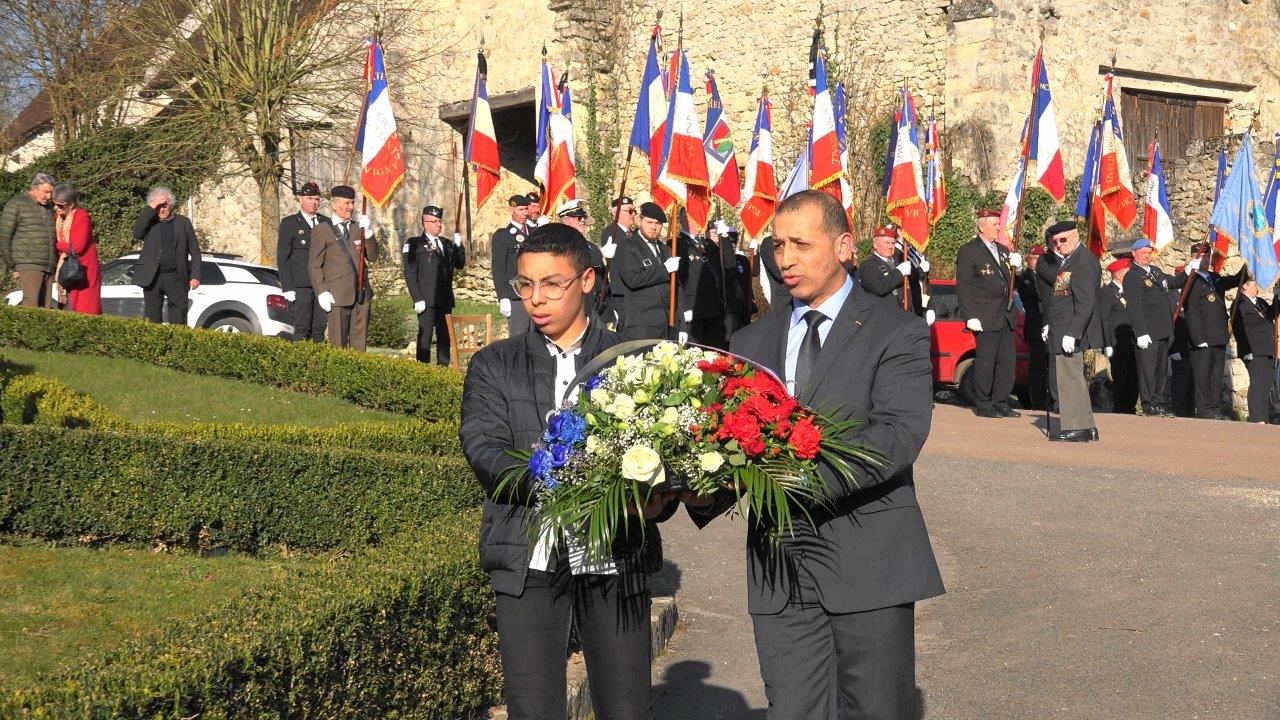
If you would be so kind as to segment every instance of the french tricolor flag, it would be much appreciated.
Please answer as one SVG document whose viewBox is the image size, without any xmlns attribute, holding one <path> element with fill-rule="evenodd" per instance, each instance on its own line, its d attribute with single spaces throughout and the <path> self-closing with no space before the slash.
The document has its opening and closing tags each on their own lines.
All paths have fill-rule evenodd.
<svg viewBox="0 0 1280 720">
<path fill-rule="evenodd" d="M 1065 183 L 1063 165 L 1054 109 L 1042 48 L 1037 51 L 1032 72 L 1033 110 L 1026 156 L 1028 161 L 1027 166 L 1031 181 L 1039 185 L 1052 196 L 1055 201 L 1061 203 L 1065 196 Z"/>
<path fill-rule="evenodd" d="M 894 156 L 886 202 L 886 212 L 898 225 L 903 236 L 922 252 L 927 247 L 929 226 L 928 213 L 924 198 L 925 192 L 922 181 L 921 160 L 913 97 L 905 87 L 901 89 L 901 104 L 897 117 L 896 145 L 893 150 Z"/>
<path fill-rule="evenodd" d="M 704 144 L 712 193 L 732 206 L 737 206 L 741 199 L 738 170 L 731 133 L 725 115 L 713 72 L 709 70 L 706 75 L 706 85 L 709 99 L 704 139 Z"/>
<path fill-rule="evenodd" d="M 771 132 L 770 100 L 763 94 L 759 100 L 749 157 L 746 165 L 744 188 L 744 201 L 740 209 L 744 232 L 750 238 L 759 238 L 773 218 L 778 192 L 774 173 Z"/>
<path fill-rule="evenodd" d="M 1174 230 L 1171 218 L 1171 212 L 1167 195 L 1158 142 L 1153 142 L 1149 148 L 1150 166 L 1147 182 L 1146 201 L 1143 220 L 1143 236 L 1151 241 L 1156 251 L 1160 252 L 1174 240 Z"/>
<path fill-rule="evenodd" d="M 486 87 L 487 63 L 483 53 L 478 53 L 476 78 L 474 88 L 472 108 L 465 144 L 465 160 L 475 168 L 477 193 L 476 208 L 482 206 L 500 179 L 500 165 L 499 154 Z"/>
<path fill-rule="evenodd" d="M 841 158 L 841 150 L 836 125 L 834 106 L 825 66 L 825 54 L 819 50 L 815 58 L 814 77 L 814 103 L 809 148 L 808 187 L 831 194 L 843 203 L 840 181 L 844 174 Z"/>
<path fill-rule="evenodd" d="M 379 208 L 384 206 L 403 180 L 405 172 L 404 158 L 390 99 L 381 45 L 373 38 L 367 40 L 368 52 L 363 75 L 367 91 L 356 136 L 355 149 L 361 156 L 361 170 L 360 183 L 362 193 Z"/>
<path fill-rule="evenodd" d="M 552 70 L 545 58 L 545 51 L 541 65 L 539 82 L 535 89 L 535 155 L 534 180 L 544 188 L 547 186 L 550 157 L 550 147 L 548 136 L 551 114 L 559 109 L 560 98 L 556 89 Z"/>
<path fill-rule="evenodd" d="M 572 102 L 566 73 L 557 91 L 558 103 L 551 109 L 548 121 L 547 140 L 549 148 L 549 157 L 547 169 L 547 179 L 544 187 L 543 212 L 552 212 L 566 201 L 576 199 L 576 174 L 573 129 L 571 119 Z"/>
<path fill-rule="evenodd" d="M 1131 227 L 1137 216 L 1136 195 L 1133 188 L 1124 143 L 1122 121 L 1114 102 L 1112 89 L 1113 79 L 1108 74 L 1106 82 L 1101 140 L 1102 153 L 1099 164 L 1099 183 L 1102 202 L 1106 209 L 1123 229 Z"/>
<path fill-rule="evenodd" d="M 706 228 L 710 212 L 709 183 L 707 161 L 702 139 L 703 135 L 694 102 L 687 53 L 678 48 L 678 61 L 672 79 L 672 90 L 667 112 L 662 160 L 658 176 L 658 184 L 667 190 L 685 208 L 691 230 L 697 235 Z"/>
<path fill-rule="evenodd" d="M 647 156 L 649 160 L 651 194 L 655 203 L 663 207 L 670 207 L 675 201 L 657 182 L 663 147 L 668 99 L 665 80 L 659 58 L 661 53 L 661 26 L 655 25 L 652 31 L 650 44 L 641 81 L 629 144 Z"/>
</svg>

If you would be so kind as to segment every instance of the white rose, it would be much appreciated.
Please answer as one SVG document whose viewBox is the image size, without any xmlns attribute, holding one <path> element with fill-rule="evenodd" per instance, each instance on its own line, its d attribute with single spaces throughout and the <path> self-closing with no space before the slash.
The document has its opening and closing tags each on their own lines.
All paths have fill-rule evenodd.
<svg viewBox="0 0 1280 720">
<path fill-rule="evenodd" d="M 673 407 L 668 407 L 663 412 L 659 421 L 668 425 L 674 426 L 678 423 L 679 419 L 677 410 Z"/>
<path fill-rule="evenodd" d="M 698 458 L 700 469 L 705 472 L 710 473 L 716 472 L 724 464 L 724 458 L 720 453 L 712 451 L 700 454 Z"/>
<path fill-rule="evenodd" d="M 665 471 L 658 453 L 652 448 L 646 445 L 636 445 L 627 450 L 622 457 L 621 464 L 621 474 L 626 479 L 638 482 L 642 482 L 652 485 L 657 485 L 665 480 Z"/>
<path fill-rule="evenodd" d="M 635 414 L 636 404 L 630 395 L 622 394 L 617 394 L 608 408 L 610 413 L 621 419 L 626 419 L 631 417 Z"/>
<path fill-rule="evenodd" d="M 596 454 L 602 443 L 598 436 L 593 435 L 589 435 L 586 440 L 586 450 L 588 454 Z"/>
<path fill-rule="evenodd" d="M 600 406 L 605 406 L 609 403 L 610 397 L 609 392 L 601 388 L 597 388 L 589 392 L 590 401 Z"/>
<path fill-rule="evenodd" d="M 669 359 L 675 358 L 680 348 L 677 344 L 669 341 L 665 341 L 658 344 L 651 352 L 652 357 L 657 360 L 662 361 Z"/>
</svg>

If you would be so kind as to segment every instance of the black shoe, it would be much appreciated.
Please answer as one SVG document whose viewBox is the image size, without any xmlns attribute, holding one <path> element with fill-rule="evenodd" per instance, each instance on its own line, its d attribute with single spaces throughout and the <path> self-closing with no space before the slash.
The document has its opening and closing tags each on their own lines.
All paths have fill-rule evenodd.
<svg viewBox="0 0 1280 720">
<path fill-rule="evenodd" d="M 997 411 L 1001 417 L 1008 418 L 1020 418 L 1022 414 L 1008 407 L 1003 407 L 1001 408 L 997 408 Z"/>
<path fill-rule="evenodd" d="M 1097 440 L 1099 436 L 1096 428 L 1089 428 L 1085 429 L 1080 429 L 1063 431 L 1049 435 L 1052 441 L 1071 442 L 1087 442 Z"/>
<path fill-rule="evenodd" d="M 985 410 L 975 409 L 974 412 L 976 416 L 986 418 L 1002 418 L 1003 416 L 1000 412 L 994 409 L 989 409 Z"/>
<path fill-rule="evenodd" d="M 1208 413 L 1198 413 L 1196 417 L 1199 419 L 1210 420 L 1217 420 L 1224 421 L 1233 419 L 1219 412 L 1217 413 L 1210 412 Z"/>
</svg>

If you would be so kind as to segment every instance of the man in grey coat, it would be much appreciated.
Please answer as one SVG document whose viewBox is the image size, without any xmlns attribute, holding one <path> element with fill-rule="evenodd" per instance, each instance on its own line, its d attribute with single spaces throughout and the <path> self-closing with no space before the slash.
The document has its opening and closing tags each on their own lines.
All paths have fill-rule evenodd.
<svg viewBox="0 0 1280 720">
<path fill-rule="evenodd" d="M 30 307 L 50 307 L 50 284 L 57 257 L 55 250 L 55 223 L 50 202 L 55 184 L 54 179 L 44 173 L 36 173 L 27 192 L 18 195 L 8 201 L 0 214 L 0 258 L 14 280 L 19 281 L 22 292 L 22 305 Z"/>
<path fill-rule="evenodd" d="M 1049 434 L 1054 441 L 1087 442 L 1100 439 L 1093 417 L 1088 385 L 1084 374 L 1083 353 L 1085 349 L 1101 349 L 1106 346 L 1098 304 L 1101 288 L 1101 267 L 1097 258 L 1081 244 L 1075 221 L 1061 221 L 1049 227 L 1045 232 L 1046 241 L 1054 251 L 1043 256 L 1037 266 L 1036 273 L 1052 287 L 1044 309 L 1046 327 L 1042 332 L 1050 350 L 1055 354 L 1055 368 L 1058 398 L 1061 416 L 1059 432 Z"/>
</svg>

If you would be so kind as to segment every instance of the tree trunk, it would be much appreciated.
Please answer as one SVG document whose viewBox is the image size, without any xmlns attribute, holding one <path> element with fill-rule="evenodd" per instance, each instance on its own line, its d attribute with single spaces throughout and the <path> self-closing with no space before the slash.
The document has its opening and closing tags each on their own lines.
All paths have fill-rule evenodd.
<svg viewBox="0 0 1280 720">
<path fill-rule="evenodd" d="M 278 179 L 273 178 L 264 182 L 259 181 L 260 225 L 260 263 L 266 265 L 275 265 L 276 257 L 277 232 L 280 219 L 280 196 L 279 192 L 280 184 Z"/>
</svg>

